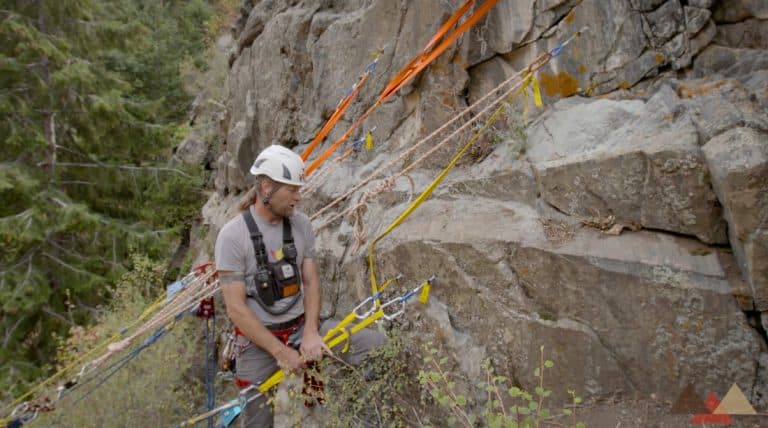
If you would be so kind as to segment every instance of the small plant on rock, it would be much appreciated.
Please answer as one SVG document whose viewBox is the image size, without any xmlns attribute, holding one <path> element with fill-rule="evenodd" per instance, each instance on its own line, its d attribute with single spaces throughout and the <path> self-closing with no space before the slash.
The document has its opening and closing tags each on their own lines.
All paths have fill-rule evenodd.
<svg viewBox="0 0 768 428">
<path fill-rule="evenodd" d="M 544 373 L 555 365 L 553 361 L 544 359 L 543 345 L 541 349 L 540 364 L 534 371 L 534 375 L 539 381 L 532 394 L 518 386 L 508 386 L 510 380 L 505 376 L 497 374 L 489 359 L 485 360 L 481 366 L 486 377 L 475 384 L 484 398 L 481 411 L 467 398 L 468 394 L 460 392 L 456 380 L 447 368 L 448 357 L 437 358 L 439 351 L 428 343 L 428 354 L 423 361 L 432 369 L 419 371 L 419 380 L 429 397 L 450 414 L 446 419 L 446 423 L 451 426 L 475 427 L 478 423 L 484 426 L 495 427 L 518 428 L 541 427 L 553 424 L 555 418 L 569 417 L 569 426 L 576 428 L 584 428 L 584 424 L 576 421 L 576 409 L 582 400 L 572 389 L 567 391 L 571 398 L 570 408 L 564 408 L 560 414 L 554 416 L 545 405 L 546 399 L 550 396 L 552 391 L 545 388 Z M 477 414 L 482 415 L 482 420 L 478 420 Z"/>
</svg>

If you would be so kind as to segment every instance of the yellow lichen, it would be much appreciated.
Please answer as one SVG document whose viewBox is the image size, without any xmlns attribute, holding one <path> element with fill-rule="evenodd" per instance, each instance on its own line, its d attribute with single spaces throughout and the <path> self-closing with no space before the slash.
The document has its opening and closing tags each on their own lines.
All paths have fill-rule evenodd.
<svg viewBox="0 0 768 428">
<path fill-rule="evenodd" d="M 552 97 L 558 95 L 562 97 L 568 97 L 577 93 L 579 84 L 579 82 L 567 72 L 562 71 L 555 75 L 545 72 L 541 72 L 540 79 L 541 86 L 547 96 Z"/>
<path fill-rule="evenodd" d="M 731 80 L 720 80 L 713 82 L 708 82 L 700 85 L 688 83 L 681 83 L 677 90 L 679 96 L 683 98 L 692 98 L 697 96 L 706 95 L 728 83 L 734 82 Z"/>
</svg>

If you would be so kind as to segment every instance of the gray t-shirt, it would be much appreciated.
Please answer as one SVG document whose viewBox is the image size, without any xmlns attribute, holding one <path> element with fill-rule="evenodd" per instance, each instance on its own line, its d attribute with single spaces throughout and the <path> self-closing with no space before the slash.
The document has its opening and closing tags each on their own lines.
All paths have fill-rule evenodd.
<svg viewBox="0 0 768 428">
<path fill-rule="evenodd" d="M 215 248 L 215 261 L 218 270 L 245 273 L 246 286 L 253 282 L 257 267 L 254 249 L 248 228 L 240 213 L 234 218 L 226 223 L 217 236 Z M 305 258 L 309 259 L 315 257 L 315 239 L 309 219 L 305 214 L 295 211 L 290 218 L 293 237 L 297 250 L 297 263 L 300 269 Z M 277 262 L 274 253 L 282 248 L 283 238 L 283 223 L 270 224 L 256 214 L 255 209 L 251 205 L 250 210 L 262 235 L 266 251 L 270 262 Z M 302 295 L 293 307 L 285 313 L 280 315 L 272 315 L 265 311 L 256 300 L 249 297 L 246 301 L 247 305 L 256 316 L 266 325 L 285 322 L 295 318 L 304 313 L 303 296 L 303 283 L 300 290 Z M 277 311 L 281 310 L 290 304 L 294 296 L 276 301 L 270 309 Z"/>
</svg>

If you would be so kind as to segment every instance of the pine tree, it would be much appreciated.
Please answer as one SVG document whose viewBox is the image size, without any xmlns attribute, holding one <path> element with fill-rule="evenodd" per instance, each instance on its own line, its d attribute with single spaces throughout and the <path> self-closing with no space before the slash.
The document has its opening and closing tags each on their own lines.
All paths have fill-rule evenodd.
<svg viewBox="0 0 768 428">
<path fill-rule="evenodd" d="M 168 256 L 171 244 L 200 205 L 200 173 L 171 168 L 164 164 L 190 98 L 183 92 L 177 70 L 181 61 L 204 47 L 205 23 L 211 12 L 203 0 L 186 2 L 66 0 L 4 1 L 0 8 L 0 276 L 0 388 L 19 387 L 43 373 L 42 364 L 51 362 L 55 346 L 52 335 L 62 333 L 71 325 L 85 323 L 105 298 L 107 287 L 125 270 L 130 252 L 143 252 L 158 260 Z"/>
</svg>

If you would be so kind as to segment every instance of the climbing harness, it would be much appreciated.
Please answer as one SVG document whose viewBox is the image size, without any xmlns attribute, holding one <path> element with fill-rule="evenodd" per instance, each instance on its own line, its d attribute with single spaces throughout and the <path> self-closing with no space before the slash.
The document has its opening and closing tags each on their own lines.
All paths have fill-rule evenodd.
<svg viewBox="0 0 768 428">
<path fill-rule="evenodd" d="M 341 352 L 346 353 L 349 349 L 351 337 L 355 334 L 379 320 L 393 320 L 405 314 L 408 301 L 414 296 L 419 295 L 418 300 L 423 304 L 427 304 L 430 290 L 436 284 L 436 276 L 432 276 L 427 280 L 400 296 L 395 297 L 377 307 L 376 303 L 390 284 L 397 283 L 403 277 L 399 275 L 386 281 L 377 287 L 379 291 L 359 304 L 343 319 L 333 328 L 324 335 L 324 342 L 332 349 L 341 346 Z M 193 426 L 198 423 L 218 416 L 220 420 L 220 426 L 227 427 L 243 412 L 247 403 L 265 394 L 282 381 L 285 377 L 285 372 L 281 368 L 259 385 L 247 384 L 240 390 L 238 398 L 233 399 L 212 410 L 189 419 L 180 423 L 176 427 L 186 427 Z"/>
<path fill-rule="evenodd" d="M 266 326 L 270 333 L 276 337 L 281 343 L 294 349 L 299 350 L 303 333 L 304 321 L 304 314 L 295 319 L 279 324 Z M 304 387 L 302 392 L 305 397 L 305 404 L 308 408 L 314 405 L 315 400 L 321 404 L 324 402 L 323 393 L 324 383 L 316 376 L 310 373 L 313 370 L 319 372 L 320 368 L 316 362 L 309 362 L 305 364 L 304 377 Z M 237 342 L 241 344 L 240 353 L 252 345 L 242 333 L 239 328 L 235 327 L 235 334 L 237 338 Z M 246 379 L 235 377 L 235 383 L 238 388 L 245 388 L 253 384 Z"/>
</svg>

